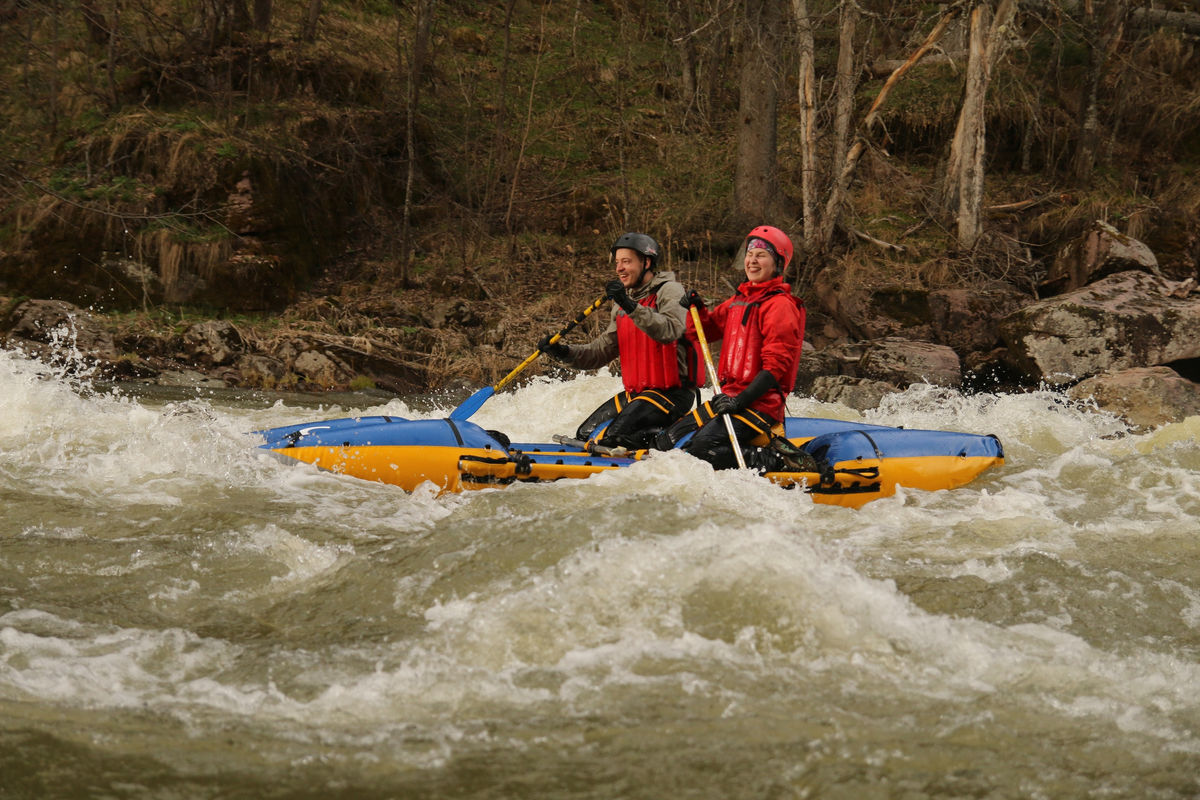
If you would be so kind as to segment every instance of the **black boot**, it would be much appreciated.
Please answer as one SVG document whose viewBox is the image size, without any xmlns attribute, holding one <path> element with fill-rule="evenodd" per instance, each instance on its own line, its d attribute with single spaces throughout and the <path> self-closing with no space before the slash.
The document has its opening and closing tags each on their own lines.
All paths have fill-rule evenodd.
<svg viewBox="0 0 1200 800">
<path fill-rule="evenodd" d="M 747 467 L 755 469 L 760 473 L 788 471 L 788 466 L 782 456 L 771 449 L 759 447 L 750 447 L 743 450 Z"/>
<path fill-rule="evenodd" d="M 811 454 L 784 437 L 777 436 L 772 438 L 769 446 L 770 450 L 777 454 L 785 464 L 787 471 L 802 472 L 813 472 L 817 473 L 821 472 L 820 464 Z"/>
</svg>

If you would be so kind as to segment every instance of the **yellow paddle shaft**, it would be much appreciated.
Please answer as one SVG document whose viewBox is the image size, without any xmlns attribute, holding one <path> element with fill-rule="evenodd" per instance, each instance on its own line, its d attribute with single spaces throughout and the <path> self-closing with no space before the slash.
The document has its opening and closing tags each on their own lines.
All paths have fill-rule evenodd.
<svg viewBox="0 0 1200 800">
<path fill-rule="evenodd" d="M 558 342 L 561 338 L 572 330 L 605 302 L 607 296 L 600 296 L 592 304 L 581 312 L 562 329 L 549 340 L 551 344 Z M 536 349 L 533 353 L 493 387 L 494 392 L 498 392 L 530 364 L 541 354 L 542 350 Z"/>
<path fill-rule="evenodd" d="M 714 393 L 721 393 L 721 389 L 711 355 L 698 312 L 694 305 L 689 308 L 696 333 L 697 340 L 701 348 Z M 726 428 L 735 457 L 739 468 L 744 469 L 746 465 L 743 454 L 737 439 L 731 416 L 727 414 L 722 414 Z"/>
</svg>

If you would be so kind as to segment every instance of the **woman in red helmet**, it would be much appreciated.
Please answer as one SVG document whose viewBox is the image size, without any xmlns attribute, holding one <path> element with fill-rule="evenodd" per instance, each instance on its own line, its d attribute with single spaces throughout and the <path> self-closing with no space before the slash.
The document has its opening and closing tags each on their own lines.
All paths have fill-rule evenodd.
<svg viewBox="0 0 1200 800">
<path fill-rule="evenodd" d="M 793 256 L 793 245 L 783 230 L 770 226 L 758 226 L 746 236 L 744 267 L 747 280 L 740 285 L 733 297 L 708 311 L 694 290 L 683 299 L 684 306 L 697 306 L 704 334 L 711 341 L 723 341 L 717 371 L 721 392 L 671 429 L 668 435 L 677 442 L 689 427 L 701 426 L 684 446 L 685 451 L 711 462 L 718 470 L 737 466 L 727 428 L 719 415 L 732 415 L 736 436 L 749 464 L 769 471 L 783 467 L 780 455 L 766 448 L 786 415 L 785 401 L 795 384 L 805 329 L 805 310 L 802 300 L 792 295 L 790 286 L 782 277 Z M 691 317 L 687 321 L 689 337 L 696 338 Z"/>
<path fill-rule="evenodd" d="M 647 448 L 659 433 L 686 413 L 698 397 L 697 386 L 704 381 L 703 367 L 693 342 L 684 337 L 686 309 L 682 302 L 686 291 L 671 271 L 657 271 L 658 244 L 649 235 L 625 232 L 613 245 L 610 251 L 615 263 L 616 277 L 605 285 L 605 294 L 614 302 L 610 324 L 598 337 L 584 345 L 551 344 L 548 336 L 539 341 L 538 349 L 556 359 L 581 369 L 598 369 L 619 357 L 624 390 L 601 405 L 579 427 L 575 437 L 608 447 Z"/>
</svg>

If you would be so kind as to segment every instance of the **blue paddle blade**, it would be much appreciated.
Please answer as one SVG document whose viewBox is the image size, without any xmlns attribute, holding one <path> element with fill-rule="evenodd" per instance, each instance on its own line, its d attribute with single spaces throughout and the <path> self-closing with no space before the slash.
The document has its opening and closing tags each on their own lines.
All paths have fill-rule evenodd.
<svg viewBox="0 0 1200 800">
<path fill-rule="evenodd" d="M 487 386 L 477 391 L 457 407 L 449 414 L 449 418 L 453 420 L 465 420 L 470 418 L 495 392 L 494 386 Z"/>
</svg>

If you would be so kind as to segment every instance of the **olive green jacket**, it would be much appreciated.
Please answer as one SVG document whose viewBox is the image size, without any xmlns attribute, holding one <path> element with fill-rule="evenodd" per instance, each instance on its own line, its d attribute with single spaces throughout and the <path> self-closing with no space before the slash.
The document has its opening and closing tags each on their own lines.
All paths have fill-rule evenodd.
<svg viewBox="0 0 1200 800">
<path fill-rule="evenodd" d="M 638 305 L 629 316 L 638 328 L 660 343 L 669 343 L 679 340 L 685 333 L 687 310 L 679 303 L 685 293 L 684 287 L 676 280 L 673 271 L 654 272 L 648 283 L 629 292 L 630 296 Z M 609 325 L 603 332 L 589 343 L 581 345 L 568 345 L 569 355 L 565 362 L 580 369 L 597 369 L 620 357 L 616 322 L 619 314 L 625 314 L 615 302 L 611 310 Z M 641 301 L 653 293 L 657 295 L 656 308 L 641 305 Z M 687 375 L 686 366 L 681 360 L 681 374 Z"/>
</svg>

